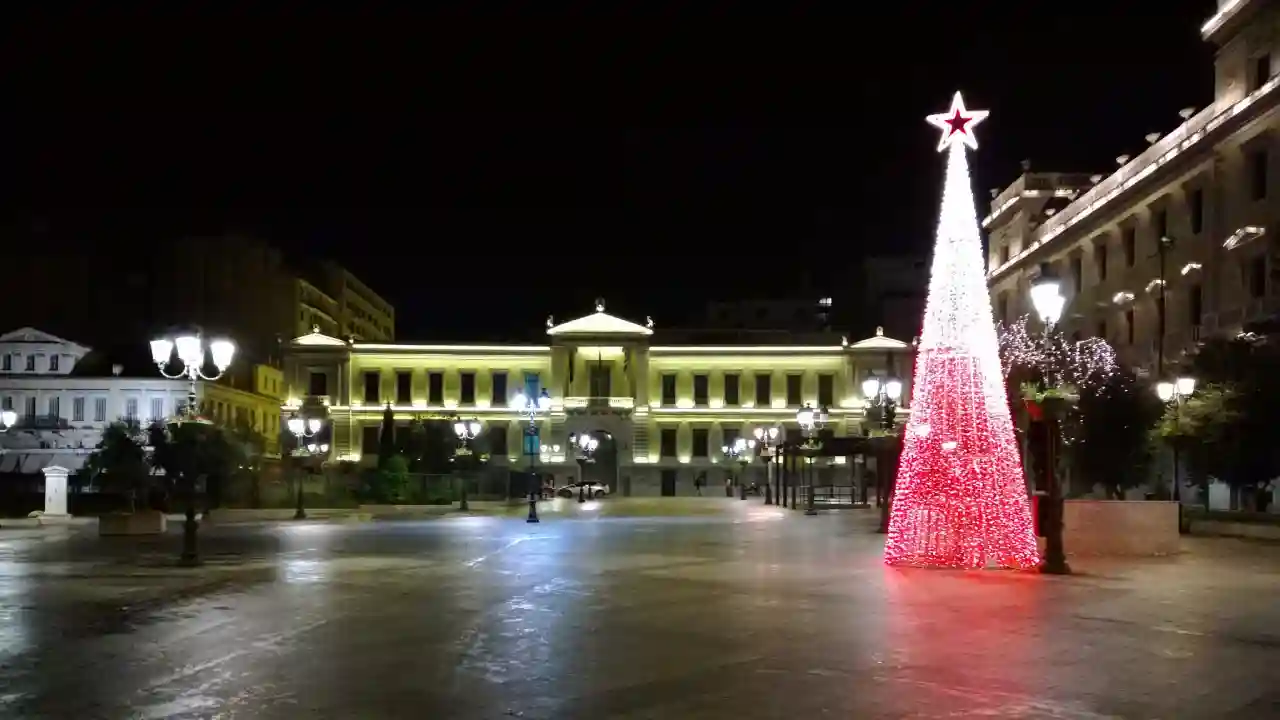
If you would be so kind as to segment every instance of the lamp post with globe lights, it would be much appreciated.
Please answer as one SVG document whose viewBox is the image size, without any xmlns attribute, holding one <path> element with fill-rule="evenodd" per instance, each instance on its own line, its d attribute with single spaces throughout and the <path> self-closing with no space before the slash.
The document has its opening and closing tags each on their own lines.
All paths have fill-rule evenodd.
<svg viewBox="0 0 1280 720">
<path fill-rule="evenodd" d="M 824 404 L 817 411 L 807 404 L 797 411 L 796 419 L 801 431 L 804 441 L 799 448 L 805 458 L 808 467 L 807 494 L 805 515 L 817 515 L 814 504 L 813 469 L 814 454 L 822 448 L 822 443 L 817 438 L 817 433 L 825 426 L 829 419 L 829 410 Z"/>
<path fill-rule="evenodd" d="M 187 379 L 189 383 L 187 403 L 181 416 L 175 413 L 175 417 L 171 425 L 180 425 L 185 422 L 206 422 L 200 420 L 197 405 L 196 384 L 198 380 L 214 381 L 222 377 L 230 366 L 235 354 L 235 344 L 226 339 L 214 339 L 206 344 L 200 334 L 182 334 L 171 339 L 163 337 L 152 340 L 150 346 L 152 357 L 161 375 L 169 379 Z M 183 541 L 179 564 L 186 566 L 194 566 L 199 564 L 197 537 L 198 525 L 195 514 L 195 477 L 184 477 L 187 487 L 187 502 L 183 531 Z M 169 374 L 167 368 L 174 360 L 175 352 L 182 369 L 178 373 Z M 205 374 L 206 354 L 217 372 L 213 374 Z"/>
<path fill-rule="evenodd" d="M 295 413 L 290 416 L 286 424 L 287 428 L 295 436 L 295 446 L 292 454 L 297 457 L 319 453 L 328 453 L 328 444 L 305 443 L 305 441 L 318 435 L 323 426 L 323 421 L 319 418 L 302 418 Z M 304 479 L 296 466 L 294 470 L 296 486 L 296 504 L 294 520 L 302 520 L 307 518 L 304 503 Z"/>
<path fill-rule="evenodd" d="M 862 390 L 872 410 L 871 419 L 875 422 L 884 430 L 892 430 L 895 424 L 897 404 L 901 398 L 902 382 L 894 377 L 881 378 L 873 375 L 862 382 Z"/>
<path fill-rule="evenodd" d="M 482 431 L 483 427 L 479 420 L 474 418 L 466 421 L 456 418 L 452 426 L 458 442 L 455 452 L 455 458 L 475 459 L 475 454 L 472 444 Z M 464 472 L 460 482 L 459 510 L 464 512 L 469 511 L 467 488 L 467 479 Z"/>
<path fill-rule="evenodd" d="M 1197 382 L 1194 377 L 1186 376 L 1181 376 L 1172 381 L 1161 381 L 1156 384 L 1156 391 L 1160 400 L 1173 408 L 1175 424 L 1179 422 L 1182 405 L 1195 391 Z M 1179 532 L 1185 534 L 1187 530 L 1184 525 L 1184 516 L 1180 490 L 1181 484 L 1179 462 L 1179 443 L 1177 438 L 1173 438 L 1172 447 L 1173 478 L 1172 497 L 1177 506 L 1178 512 Z"/>
<path fill-rule="evenodd" d="M 539 452 L 538 432 L 537 421 L 540 416 L 550 411 L 551 398 L 545 388 L 535 400 L 522 392 L 517 394 L 511 402 L 511 407 L 518 413 L 528 419 L 524 437 L 524 452 L 529 458 L 529 509 L 527 519 L 527 523 L 538 523 L 537 502 L 540 492 L 540 484 L 535 479 L 536 462 Z"/>
<path fill-rule="evenodd" d="M 771 489 L 768 473 L 771 464 L 773 468 L 773 484 L 779 484 L 777 468 L 779 428 L 775 426 L 767 428 L 755 427 L 752 432 L 760 449 L 760 454 L 764 459 L 766 466 L 765 505 L 773 504 L 776 493 L 779 506 L 783 504 L 780 485 L 775 489 Z"/>
<path fill-rule="evenodd" d="M 17 412 L 7 408 L 0 411 L 0 433 L 5 432 L 15 425 L 17 421 Z"/>
<path fill-rule="evenodd" d="M 1044 515 L 1045 522 L 1046 552 L 1039 571 L 1049 574 L 1068 574 L 1072 571 L 1066 561 L 1063 534 L 1064 499 L 1056 465 L 1056 446 L 1058 441 L 1060 416 L 1065 410 L 1066 398 L 1047 394 L 1042 402 L 1046 437 L 1045 470 L 1047 497 L 1047 511 Z M 1030 288 L 1030 298 L 1043 326 L 1045 344 L 1052 342 L 1052 331 L 1062 314 L 1066 301 L 1061 292 L 1059 279 L 1052 271 L 1049 265 L 1044 264 Z M 1049 376 L 1042 378 L 1046 388 L 1054 388 L 1061 380 L 1052 369 L 1045 369 Z"/>
<path fill-rule="evenodd" d="M 746 500 L 747 491 L 743 476 L 750 459 L 750 452 L 756 448 L 756 441 L 739 437 L 731 444 L 722 446 L 722 453 L 728 460 L 739 462 L 740 470 L 738 477 L 739 499 Z"/>
<path fill-rule="evenodd" d="M 570 434 L 569 443 L 575 454 L 575 459 L 579 467 L 579 486 L 578 503 L 586 503 L 586 489 L 585 466 L 595 462 L 594 455 L 600 444 L 599 439 L 587 433 Z"/>
</svg>

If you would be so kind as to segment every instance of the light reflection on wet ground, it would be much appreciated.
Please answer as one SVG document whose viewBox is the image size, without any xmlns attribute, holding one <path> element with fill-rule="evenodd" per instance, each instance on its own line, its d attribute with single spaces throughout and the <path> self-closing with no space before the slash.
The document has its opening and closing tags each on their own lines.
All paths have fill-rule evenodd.
<svg viewBox="0 0 1280 720">
<path fill-rule="evenodd" d="M 196 571 L 171 567 L 179 536 L 140 541 L 76 537 L 65 542 L 0 539 L 0 717 L 361 718 L 401 717 L 500 718 L 1053 717 L 1266 717 L 1280 715 L 1280 603 L 1280 547 L 1225 540 L 1193 540 L 1180 558 L 1127 564 L 1076 562 L 1092 574 L 1071 578 L 885 569 L 869 512 L 814 517 L 726 500 L 719 516 L 553 519 L 533 527 L 514 519 L 463 517 L 435 521 L 350 525 L 320 524 L 215 528 L 205 536 L 206 566 Z"/>
</svg>

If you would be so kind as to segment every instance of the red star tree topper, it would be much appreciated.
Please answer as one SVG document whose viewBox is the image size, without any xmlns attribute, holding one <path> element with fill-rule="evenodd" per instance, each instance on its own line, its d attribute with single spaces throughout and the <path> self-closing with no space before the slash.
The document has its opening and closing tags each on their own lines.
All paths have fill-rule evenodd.
<svg viewBox="0 0 1280 720">
<path fill-rule="evenodd" d="M 903 450 L 893 497 L 885 557 L 886 564 L 978 568 L 994 566 L 1021 569 L 1035 569 L 1039 560 L 1025 481 L 1016 444 L 999 355 L 997 334 L 985 281 L 981 239 L 964 147 L 977 148 L 973 128 L 988 116 L 985 111 L 966 111 L 960 93 L 955 94 L 950 111 L 928 117 L 928 122 L 944 132 L 938 149 L 949 151 L 926 310 L 915 368 L 910 419 L 903 431 Z"/>
</svg>

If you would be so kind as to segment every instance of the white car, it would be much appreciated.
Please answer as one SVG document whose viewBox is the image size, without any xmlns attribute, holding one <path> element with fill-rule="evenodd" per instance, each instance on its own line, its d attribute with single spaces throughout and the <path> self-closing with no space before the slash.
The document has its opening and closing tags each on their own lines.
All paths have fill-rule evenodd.
<svg viewBox="0 0 1280 720">
<path fill-rule="evenodd" d="M 563 498 L 574 498 L 578 496 L 581 488 L 585 487 L 585 496 L 590 499 L 596 499 L 606 497 L 610 492 L 609 486 L 596 481 L 585 481 L 583 482 L 574 482 L 556 489 L 555 496 Z"/>
</svg>

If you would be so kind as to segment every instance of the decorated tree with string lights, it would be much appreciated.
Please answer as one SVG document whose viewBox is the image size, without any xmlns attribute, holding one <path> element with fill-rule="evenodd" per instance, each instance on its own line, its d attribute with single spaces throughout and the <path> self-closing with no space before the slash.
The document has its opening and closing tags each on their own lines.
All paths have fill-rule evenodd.
<svg viewBox="0 0 1280 720">
<path fill-rule="evenodd" d="M 1039 554 L 1002 371 L 996 329 L 986 285 L 981 240 L 965 149 L 978 147 L 972 130 L 987 117 L 986 111 L 967 111 L 958 91 L 948 112 L 929 116 L 928 121 L 943 132 L 938 151 L 947 153 L 945 183 L 932 264 L 928 298 L 915 369 L 911 417 L 904 430 L 903 447 L 892 504 L 885 556 L 886 564 L 970 568 L 999 567 L 1030 570 L 1038 566 Z"/>
</svg>

